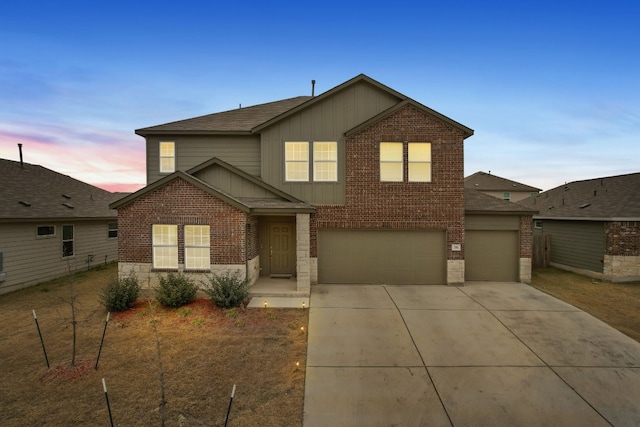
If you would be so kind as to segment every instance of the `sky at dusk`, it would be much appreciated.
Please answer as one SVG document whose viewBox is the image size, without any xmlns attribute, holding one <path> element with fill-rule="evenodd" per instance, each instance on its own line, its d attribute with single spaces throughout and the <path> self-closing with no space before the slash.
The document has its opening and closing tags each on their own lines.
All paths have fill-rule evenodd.
<svg viewBox="0 0 640 427">
<path fill-rule="evenodd" d="M 465 176 L 481 170 L 546 190 L 571 181 L 640 171 L 640 4 L 636 1 L 430 1 L 367 2 L 361 1 L 190 1 L 23 1 L 0 2 L 0 158 L 19 160 L 17 143 L 23 143 L 24 162 L 37 164 L 111 191 L 134 191 L 145 185 L 145 139 L 134 134 L 135 129 L 226 110 L 310 94 L 312 78 L 316 80 L 316 95 L 362 73 L 475 130 L 465 144 Z"/>
</svg>

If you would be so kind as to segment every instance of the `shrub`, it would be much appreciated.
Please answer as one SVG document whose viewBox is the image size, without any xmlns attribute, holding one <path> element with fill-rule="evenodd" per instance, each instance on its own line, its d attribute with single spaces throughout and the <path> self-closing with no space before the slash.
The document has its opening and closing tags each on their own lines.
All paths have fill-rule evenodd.
<svg viewBox="0 0 640 427">
<path fill-rule="evenodd" d="M 110 312 L 119 312 L 127 310 L 131 308 L 138 297 L 140 289 L 136 275 L 131 271 L 128 276 L 123 278 L 111 280 L 102 291 L 100 297 L 102 305 Z"/>
<path fill-rule="evenodd" d="M 230 308 L 240 306 L 249 296 L 249 288 L 247 280 L 241 278 L 239 270 L 232 273 L 226 272 L 222 274 L 212 274 L 209 278 L 209 282 L 203 282 L 204 287 L 204 291 L 213 302 L 218 306 L 224 308 Z"/>
<path fill-rule="evenodd" d="M 184 305 L 190 302 L 195 298 L 198 288 L 193 279 L 190 278 L 183 274 L 179 273 L 180 274 L 169 273 L 166 278 L 161 276 L 158 286 L 154 290 L 157 301 L 163 306 L 176 308 Z"/>
</svg>

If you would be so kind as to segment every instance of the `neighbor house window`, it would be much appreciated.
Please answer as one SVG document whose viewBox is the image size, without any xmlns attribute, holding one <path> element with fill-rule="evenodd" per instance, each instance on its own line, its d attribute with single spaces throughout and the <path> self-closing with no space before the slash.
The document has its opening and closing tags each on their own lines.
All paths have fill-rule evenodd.
<svg viewBox="0 0 640 427">
<path fill-rule="evenodd" d="M 380 145 L 380 180 L 390 182 L 399 182 L 403 181 L 403 142 L 382 142 Z"/>
<path fill-rule="evenodd" d="M 63 257 L 69 257 L 74 255 L 74 225 L 62 225 L 62 249 Z"/>
<path fill-rule="evenodd" d="M 187 225 L 184 227 L 185 235 L 185 269 L 210 269 L 210 227 L 207 225 Z"/>
<path fill-rule="evenodd" d="M 171 173 L 175 172 L 175 142 L 160 142 L 160 149 L 159 147 L 160 155 L 160 173 Z"/>
<path fill-rule="evenodd" d="M 285 142 L 285 177 L 286 181 L 309 181 L 309 142 Z"/>
<path fill-rule="evenodd" d="M 55 236 L 55 226 L 51 225 L 46 225 L 48 226 L 38 226 L 37 229 L 37 236 L 38 238 L 51 237 Z"/>
<path fill-rule="evenodd" d="M 172 225 L 154 224 L 152 231 L 153 259 L 153 267 L 163 269 L 178 269 L 178 244 L 177 225 Z"/>
<path fill-rule="evenodd" d="M 314 181 L 322 181 L 337 182 L 337 142 L 313 142 L 313 177 Z"/>
<path fill-rule="evenodd" d="M 411 182 L 431 182 L 431 143 L 408 143 L 408 180 Z"/>
<path fill-rule="evenodd" d="M 503 192 L 503 200 L 511 201 L 509 200 L 511 200 L 511 196 L 510 192 Z"/>
<path fill-rule="evenodd" d="M 108 238 L 117 238 L 118 231 L 117 228 L 117 223 L 115 222 L 111 222 L 113 223 L 108 223 Z"/>
<path fill-rule="evenodd" d="M 534 223 L 534 228 L 537 229 L 542 229 L 542 220 L 535 220 Z"/>
</svg>

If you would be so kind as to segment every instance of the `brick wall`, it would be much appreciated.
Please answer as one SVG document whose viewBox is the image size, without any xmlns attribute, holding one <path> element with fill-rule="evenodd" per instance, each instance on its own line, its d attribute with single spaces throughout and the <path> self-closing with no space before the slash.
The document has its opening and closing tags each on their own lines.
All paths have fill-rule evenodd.
<svg viewBox="0 0 640 427">
<path fill-rule="evenodd" d="M 532 256 L 533 239 L 532 222 L 532 215 L 521 215 L 520 218 L 520 258 L 531 258 Z"/>
<path fill-rule="evenodd" d="M 618 221 L 616 222 L 609 222 L 605 223 L 605 253 L 608 255 L 631 256 L 640 256 L 640 222 L 634 221 Z"/>
<path fill-rule="evenodd" d="M 463 243 L 464 223 L 464 174 L 463 133 L 450 125 L 411 106 L 406 106 L 384 119 L 346 139 L 346 206 L 318 206 L 316 213 L 311 216 L 311 257 L 317 257 L 317 228 L 347 228 L 434 229 L 447 230 L 449 254 L 448 259 L 464 259 L 463 251 L 455 252 L 450 251 L 451 243 Z M 430 142 L 432 151 L 432 183 L 407 183 L 407 142 Z M 379 142 L 404 142 L 404 164 L 405 182 L 380 182 L 379 163 Z"/>
<path fill-rule="evenodd" d="M 184 263 L 184 225 L 210 225 L 211 238 L 211 264 L 243 264 L 245 260 L 245 234 L 246 214 L 215 197 L 179 178 L 138 198 L 132 203 L 122 206 L 118 210 L 118 239 L 119 243 L 118 254 L 120 262 L 137 263 L 152 263 L 152 224 L 178 224 L 179 265 Z M 254 245 L 253 251 L 257 253 Z"/>
</svg>

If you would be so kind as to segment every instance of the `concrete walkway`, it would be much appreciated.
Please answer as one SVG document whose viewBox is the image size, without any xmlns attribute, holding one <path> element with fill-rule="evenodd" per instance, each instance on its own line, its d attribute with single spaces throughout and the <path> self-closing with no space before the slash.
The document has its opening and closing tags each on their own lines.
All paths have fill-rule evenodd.
<svg viewBox="0 0 640 427">
<path fill-rule="evenodd" d="M 308 343 L 303 427 L 333 426 L 640 426 L 640 344 L 586 313 L 523 284 L 507 283 L 471 283 L 463 287 L 425 286 L 320 285 L 312 287 Z"/>
</svg>

